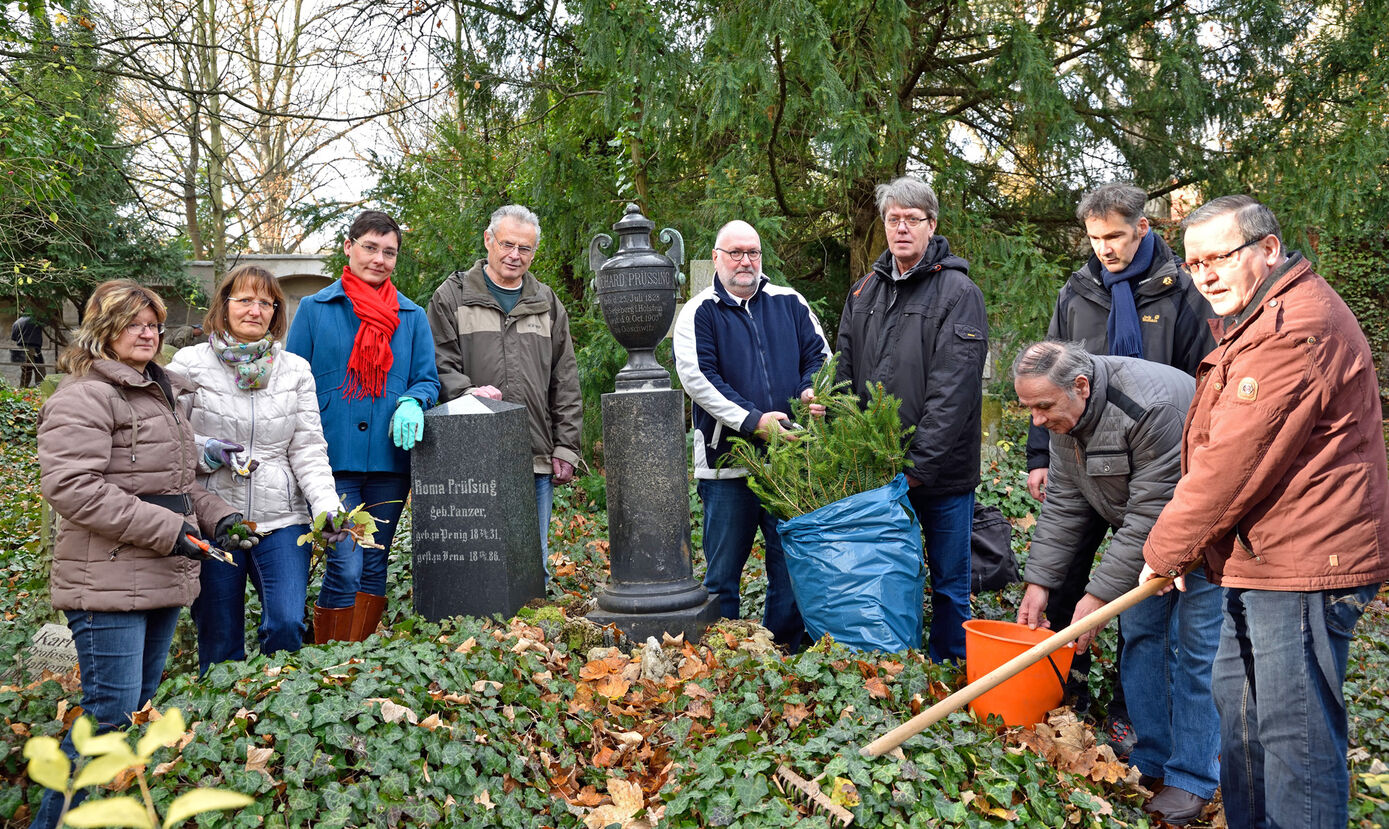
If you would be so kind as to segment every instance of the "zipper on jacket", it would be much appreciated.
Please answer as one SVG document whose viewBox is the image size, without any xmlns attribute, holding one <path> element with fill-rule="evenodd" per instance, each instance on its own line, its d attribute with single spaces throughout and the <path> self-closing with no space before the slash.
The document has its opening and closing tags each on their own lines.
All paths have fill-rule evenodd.
<svg viewBox="0 0 1389 829">
<path fill-rule="evenodd" d="M 256 391 L 251 391 L 250 439 L 246 448 L 246 463 L 248 467 L 254 452 L 256 415 L 255 407 L 256 399 Z M 244 519 L 249 521 L 253 520 L 252 502 L 254 489 L 254 485 L 252 476 L 254 473 L 248 469 L 246 481 L 247 490 L 246 509 Z M 236 472 L 232 472 L 233 478 Z"/>
</svg>

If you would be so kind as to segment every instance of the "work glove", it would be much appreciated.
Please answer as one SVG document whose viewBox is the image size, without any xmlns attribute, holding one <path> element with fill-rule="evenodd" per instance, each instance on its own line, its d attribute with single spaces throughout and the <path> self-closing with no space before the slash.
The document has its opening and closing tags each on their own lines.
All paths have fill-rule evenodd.
<svg viewBox="0 0 1389 829">
<path fill-rule="evenodd" d="M 186 557 L 198 561 L 206 560 L 210 557 L 206 549 L 198 545 L 194 540 L 203 544 L 207 543 L 202 537 L 198 529 L 187 522 L 184 522 L 175 542 L 171 555 Z"/>
<path fill-rule="evenodd" d="M 400 397 L 391 424 L 392 440 L 398 448 L 408 451 L 422 438 L 424 427 L 424 418 L 420 403 L 414 397 Z"/>
<path fill-rule="evenodd" d="M 345 512 L 340 519 L 336 512 L 329 512 L 325 518 L 322 532 L 324 543 L 335 545 L 346 541 L 350 536 L 347 526 L 347 518 Z"/>
<path fill-rule="evenodd" d="M 248 550 L 256 546 L 260 541 L 262 536 L 247 525 L 242 514 L 238 513 L 232 513 L 219 521 L 214 532 L 214 540 L 217 547 L 224 551 Z"/>
<path fill-rule="evenodd" d="M 573 465 L 566 461 L 558 458 L 552 458 L 552 475 L 553 483 L 558 484 L 565 484 L 573 479 L 575 470 Z"/>
<path fill-rule="evenodd" d="M 224 465 L 235 470 L 238 466 L 235 456 L 246 449 L 243 445 L 236 443 L 213 438 L 209 438 L 204 445 L 203 453 L 206 464 L 214 470 Z"/>
</svg>

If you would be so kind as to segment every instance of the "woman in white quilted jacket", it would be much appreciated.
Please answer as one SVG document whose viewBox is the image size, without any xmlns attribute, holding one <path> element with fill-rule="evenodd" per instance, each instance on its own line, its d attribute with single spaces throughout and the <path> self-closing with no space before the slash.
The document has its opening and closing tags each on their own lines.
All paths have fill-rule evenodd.
<svg viewBox="0 0 1389 829">
<path fill-rule="evenodd" d="M 260 596 L 262 608 L 258 637 L 261 654 L 297 649 L 302 645 L 311 548 L 297 544 L 314 514 L 340 509 L 320 420 L 315 384 L 307 361 L 283 349 L 281 341 L 288 326 L 285 297 L 273 274 L 252 264 L 234 269 L 219 285 L 203 324 L 209 342 L 178 350 L 169 367 L 187 378 L 195 391 L 180 398 L 201 449 L 198 480 L 253 522 L 263 538 L 252 548 L 230 550 L 238 564 L 205 561 L 200 577 L 201 591 L 191 610 L 197 627 L 200 674 L 217 662 L 245 659 L 245 592 L 248 577 Z"/>
</svg>

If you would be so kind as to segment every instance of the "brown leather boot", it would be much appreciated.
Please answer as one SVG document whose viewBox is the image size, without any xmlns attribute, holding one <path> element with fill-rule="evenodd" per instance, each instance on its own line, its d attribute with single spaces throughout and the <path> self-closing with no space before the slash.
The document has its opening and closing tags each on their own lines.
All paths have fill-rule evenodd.
<svg viewBox="0 0 1389 829">
<path fill-rule="evenodd" d="M 386 607 L 386 598 L 382 596 L 358 592 L 356 596 L 355 612 L 352 618 L 351 626 L 350 641 L 359 642 L 363 641 L 375 632 Z"/>
<path fill-rule="evenodd" d="M 314 638 L 315 644 L 325 644 L 331 641 L 351 641 L 350 636 L 355 608 L 351 606 L 340 608 L 326 608 L 314 605 Z"/>
</svg>

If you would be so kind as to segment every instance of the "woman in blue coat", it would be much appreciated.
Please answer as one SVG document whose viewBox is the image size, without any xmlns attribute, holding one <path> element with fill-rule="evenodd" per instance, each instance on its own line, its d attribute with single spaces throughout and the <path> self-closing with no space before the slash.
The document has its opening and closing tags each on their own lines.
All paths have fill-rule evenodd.
<svg viewBox="0 0 1389 829">
<path fill-rule="evenodd" d="M 380 211 L 365 211 L 353 221 L 343 248 L 349 260 L 341 279 L 301 302 L 286 340 L 286 349 L 307 359 L 314 374 L 321 419 L 337 490 L 347 509 L 363 503 L 377 522 L 379 550 L 364 548 L 349 539 L 329 553 L 325 576 L 314 610 L 315 641 L 321 644 L 332 640 L 361 641 L 374 632 L 384 612 L 388 552 L 410 485 L 409 451 L 423 434 L 423 411 L 435 404 L 439 391 L 433 342 L 424 310 L 399 292 L 390 281 L 403 238 L 398 223 Z"/>
</svg>

